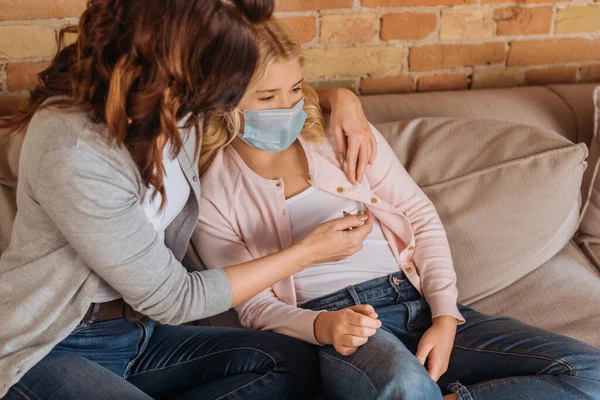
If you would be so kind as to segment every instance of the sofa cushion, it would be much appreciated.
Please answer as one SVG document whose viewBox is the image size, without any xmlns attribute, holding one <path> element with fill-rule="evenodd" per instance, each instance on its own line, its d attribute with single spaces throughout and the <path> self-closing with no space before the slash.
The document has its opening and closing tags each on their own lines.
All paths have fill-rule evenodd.
<svg viewBox="0 0 600 400">
<path fill-rule="evenodd" d="M 589 236 L 589 238 L 581 238 L 580 241 L 593 241 L 600 242 L 600 175 L 598 172 L 600 168 L 600 87 L 596 87 L 593 95 L 594 105 L 594 131 L 592 140 L 590 146 L 590 164 L 583 185 L 584 196 L 587 195 L 587 199 L 582 208 L 582 215 L 580 228 L 580 232 L 585 236 Z"/>
<path fill-rule="evenodd" d="M 8 245 L 16 212 L 16 190 L 18 167 L 21 146 L 24 138 L 24 134 L 8 134 L 7 130 L 0 129 L 0 232 L 0 256 L 4 251 Z M 16 110 L 22 99 L 18 97 L 0 96 L 0 116 L 8 115 Z"/>
<path fill-rule="evenodd" d="M 410 121 L 382 124 L 376 126 L 391 144 L 399 158 L 412 176 L 434 203 L 447 231 L 458 277 L 459 301 L 467 305 L 500 291 L 533 271 L 560 251 L 572 237 L 578 227 L 580 188 L 587 150 L 585 144 L 574 144 L 558 134 L 542 128 L 498 120 L 476 119 L 425 118 Z"/>
<path fill-rule="evenodd" d="M 11 187 L 16 187 L 20 154 L 20 150 L 24 139 L 24 133 L 8 133 L 6 130 L 0 129 L 0 185 L 5 185 Z"/>
<path fill-rule="evenodd" d="M 508 287 L 471 305 L 479 311 L 492 315 L 508 315 L 519 319 L 527 323 L 581 340 L 600 347 L 600 314 L 597 309 L 600 302 L 600 273 L 591 266 L 589 261 L 573 242 L 569 242 L 559 253 L 534 271 Z"/>
<path fill-rule="evenodd" d="M 0 185 L 8 185 L 12 187 L 16 186 L 18 165 L 20 150 L 23 140 L 23 135 L 16 134 L 9 134 L 6 129 L 0 128 Z M 23 97 L 5 96 L 0 96 L 0 117 L 7 116 L 15 112 L 23 100 Z"/>
<path fill-rule="evenodd" d="M 0 257 L 7 248 L 9 244 L 13 225 L 17 210 L 16 201 L 16 187 L 11 187 L 0 184 Z"/>
<path fill-rule="evenodd" d="M 593 82 L 586 84 L 557 84 L 547 85 L 546 88 L 551 91 L 562 100 L 572 113 L 574 117 L 576 125 L 576 139 L 568 138 L 574 142 L 584 142 L 589 146 L 593 137 L 594 123 L 594 116 L 593 94 L 596 86 Z"/>
<path fill-rule="evenodd" d="M 590 147 L 589 167 L 584 177 L 584 181 L 582 188 L 584 195 L 588 195 L 587 200 L 582 209 L 582 213 L 580 231 L 576 240 L 597 269 L 600 271 L 600 87 L 596 87 L 593 95 L 594 111 L 594 131 Z"/>
<path fill-rule="evenodd" d="M 584 240 L 583 243 L 580 243 L 582 251 L 588 258 L 594 267 L 600 272 L 600 239 L 592 237 L 587 239 L 589 240 Z"/>
<path fill-rule="evenodd" d="M 16 202 L 16 190 L 18 166 L 21 146 L 24 138 L 24 134 L 8 134 L 0 129 L 0 221 L 3 221 L 0 225 L 0 255 L 5 251 L 8 246 L 17 209 Z"/>
<path fill-rule="evenodd" d="M 361 96 L 360 99 L 367 117 L 371 123 L 376 124 L 427 117 L 449 117 L 454 118 L 473 117 L 508 120 L 513 122 L 534 125 L 554 131 L 576 143 L 578 127 L 573 111 L 561 96 L 556 94 L 554 90 L 544 87 L 531 87 L 419 93 Z M 573 92 L 582 92 L 582 98 L 586 91 L 585 85 L 571 85 Z"/>
</svg>

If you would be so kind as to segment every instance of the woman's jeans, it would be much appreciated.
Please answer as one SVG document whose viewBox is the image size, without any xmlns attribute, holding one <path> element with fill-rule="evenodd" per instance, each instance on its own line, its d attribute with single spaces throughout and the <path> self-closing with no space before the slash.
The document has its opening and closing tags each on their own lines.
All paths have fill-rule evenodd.
<svg viewBox="0 0 600 400">
<path fill-rule="evenodd" d="M 455 342 L 447 371 L 436 384 L 430 378 L 426 370 L 414 356 L 420 339 L 432 324 L 430 308 L 401 271 L 389 276 L 369 281 L 305 303 L 303 308 L 334 311 L 358 304 L 369 304 L 374 307 L 383 326 L 355 353 L 347 357 L 341 355 L 331 346 L 319 347 L 323 389 L 328 399 L 441 399 L 444 394 L 457 393 L 458 399 L 469 400 L 553 400 L 600 399 L 600 349 L 576 340 L 527 325 L 515 319 L 506 317 L 489 317 L 464 306 L 458 306 L 467 323 L 458 326 Z"/>
<path fill-rule="evenodd" d="M 282 335 L 251 330 L 194 326 L 157 326 L 148 317 L 134 323 L 119 319 L 99 321 L 84 321 L 11 389 L 5 399 L 149 399 L 309 399 L 318 388 L 318 357 L 312 346 Z"/>
</svg>

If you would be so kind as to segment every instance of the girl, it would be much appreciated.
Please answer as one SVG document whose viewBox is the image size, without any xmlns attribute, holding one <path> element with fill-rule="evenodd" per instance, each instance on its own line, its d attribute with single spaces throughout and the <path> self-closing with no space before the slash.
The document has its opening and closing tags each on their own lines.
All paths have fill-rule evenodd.
<svg viewBox="0 0 600 400">
<path fill-rule="evenodd" d="M 303 81 L 301 48 L 281 23 L 273 19 L 257 27 L 260 43 L 260 60 L 253 79 L 236 111 L 209 115 L 201 157 L 203 191 L 201 201 L 203 211 L 192 240 L 209 269 L 252 260 L 287 248 L 318 224 L 346 213 L 360 213 L 363 206 L 374 227 L 359 252 L 339 263 L 316 264 L 280 282 L 236 307 L 241 323 L 246 327 L 282 333 L 319 346 L 322 381 L 327 398 L 360 399 L 382 398 L 397 399 L 537 399 L 600 399 L 600 349 L 505 317 L 488 317 L 457 303 L 456 277 L 445 232 L 433 205 L 406 172 L 382 136 L 372 127 L 378 143 L 378 154 L 360 184 L 354 185 L 346 179 L 331 145 L 323 136 L 323 122 L 314 91 Z"/>
<path fill-rule="evenodd" d="M 9 399 L 51 398 L 55 399 L 246 398 L 306 398 L 312 394 L 317 355 L 304 343 L 277 334 L 196 326 L 173 326 L 225 311 L 314 262 L 324 262 L 350 255 L 370 230 L 367 225 L 348 234 L 343 231 L 360 223 L 358 216 L 319 226 L 303 240 L 279 254 L 217 271 L 188 273 L 181 263 L 198 217 L 200 188 L 197 175 L 197 152 L 203 113 L 209 110 L 230 110 L 240 101 L 256 66 L 258 54 L 256 35 L 251 23 L 269 18 L 273 10 L 273 0 L 91 0 L 80 20 L 77 42 L 61 50 L 43 74 L 25 109 L 2 124 L 13 129 L 27 129 L 20 160 L 16 218 L 10 245 L 0 260 L 0 396 Z M 363 118 L 354 95 L 349 101 L 345 92 L 322 92 L 326 108 L 333 101 L 339 117 L 360 128 Z M 372 153 L 369 135 L 353 132 L 348 160 L 359 158 L 358 176 Z"/>
</svg>

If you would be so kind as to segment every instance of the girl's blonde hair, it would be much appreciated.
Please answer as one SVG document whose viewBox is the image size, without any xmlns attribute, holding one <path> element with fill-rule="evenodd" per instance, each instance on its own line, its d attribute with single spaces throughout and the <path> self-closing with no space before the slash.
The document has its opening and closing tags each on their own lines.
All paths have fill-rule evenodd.
<svg viewBox="0 0 600 400">
<path fill-rule="evenodd" d="M 270 66 L 275 63 L 297 59 L 303 64 L 304 60 L 301 47 L 287 26 L 275 17 L 265 22 L 255 25 L 255 28 L 259 42 L 259 59 L 254 74 L 246 91 L 246 95 L 252 92 L 264 78 Z M 236 109 L 229 112 L 215 112 L 207 113 L 204 128 L 199 165 L 199 171 L 201 175 L 205 172 L 220 149 L 228 145 L 239 134 L 241 127 L 240 112 Z M 325 134 L 323 117 L 317 94 L 305 81 L 302 86 L 305 103 L 303 108 L 307 115 L 306 121 L 301 133 L 304 137 L 314 140 L 323 138 Z"/>
</svg>

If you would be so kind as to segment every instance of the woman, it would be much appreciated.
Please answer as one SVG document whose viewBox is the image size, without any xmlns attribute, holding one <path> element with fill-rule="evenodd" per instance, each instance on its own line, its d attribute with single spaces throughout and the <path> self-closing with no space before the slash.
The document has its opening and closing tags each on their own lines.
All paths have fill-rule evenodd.
<svg viewBox="0 0 600 400">
<path fill-rule="evenodd" d="M 243 326 L 277 332 L 319 346 L 322 382 L 328 399 L 487 399 L 600 399 L 600 349 L 578 341 L 539 329 L 510 318 L 485 316 L 470 308 L 457 304 L 456 276 L 445 231 L 432 203 L 413 181 L 382 136 L 373 128 L 378 144 L 378 153 L 360 185 L 352 185 L 343 174 L 330 143 L 324 139 L 323 120 L 314 91 L 303 81 L 301 48 L 281 22 L 274 19 L 257 26 L 261 49 L 258 68 L 237 110 L 226 114 L 210 113 L 201 155 L 202 214 L 192 240 L 208 268 L 249 261 L 287 248 L 317 225 L 347 212 L 361 214 L 365 204 L 373 229 L 358 252 L 341 262 L 313 265 L 236 307 Z"/>
<path fill-rule="evenodd" d="M 198 216 L 197 152 L 203 113 L 211 110 L 228 111 L 239 102 L 256 66 L 258 50 L 252 23 L 269 18 L 273 9 L 273 0 L 91 0 L 80 20 L 77 43 L 62 49 L 40 77 L 41 81 L 23 111 L 3 124 L 14 129 L 27 128 L 19 170 L 18 209 L 10 245 L 0 260 L 0 395 L 10 399 L 39 398 L 84 399 L 215 398 L 307 398 L 313 393 L 317 355 L 303 343 L 275 334 L 195 326 L 172 326 L 220 313 L 312 263 L 341 258 L 352 254 L 368 233 L 369 225 L 346 233 L 346 229 L 361 224 L 357 216 L 322 225 L 287 251 L 220 271 L 187 272 L 181 264 Z M 324 91 L 323 105 L 333 102 L 338 116 L 358 126 L 362 123 L 362 113 L 355 116 L 357 100 L 340 91 Z M 370 135 L 351 135 L 349 161 L 359 157 L 363 169 L 371 154 Z M 339 114 L 342 107 L 351 114 Z"/>
</svg>

